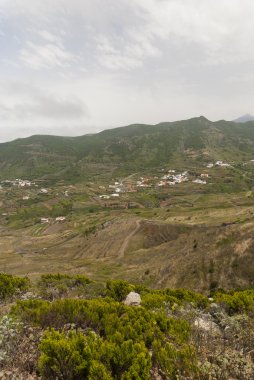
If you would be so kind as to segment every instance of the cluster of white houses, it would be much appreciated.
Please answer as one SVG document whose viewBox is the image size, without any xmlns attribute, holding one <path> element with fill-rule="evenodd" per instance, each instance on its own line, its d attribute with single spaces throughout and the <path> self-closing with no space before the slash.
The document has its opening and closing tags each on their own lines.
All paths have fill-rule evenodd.
<svg viewBox="0 0 254 380">
<path fill-rule="evenodd" d="M 169 170 L 167 174 L 162 177 L 160 182 L 156 184 L 158 185 L 156 186 L 164 186 L 168 185 L 173 186 L 177 184 L 179 184 L 183 182 L 187 182 L 189 180 L 188 177 L 188 172 L 186 171 L 183 172 L 178 174 L 172 174 L 176 172 L 173 170 Z"/>
<path fill-rule="evenodd" d="M 108 189 L 113 193 L 109 194 L 103 194 L 99 196 L 102 199 L 106 199 L 115 198 L 119 197 L 121 193 L 132 192 L 137 192 L 139 188 L 142 189 L 154 187 L 165 187 L 177 185 L 186 182 L 190 181 L 196 184 L 205 185 L 207 184 L 207 180 L 209 177 L 209 173 L 202 173 L 193 179 L 193 176 L 189 176 L 187 170 L 176 174 L 176 170 L 171 169 L 166 171 L 165 169 L 159 170 L 164 173 L 162 177 L 152 176 L 154 177 L 141 177 L 135 182 L 130 185 L 125 183 L 120 182 L 116 182 L 113 184 L 109 184 Z M 219 160 L 213 163 L 209 163 L 205 166 L 208 170 L 214 167 L 232 167 L 229 163 Z M 105 189 L 105 187 L 102 188 Z"/>
<path fill-rule="evenodd" d="M 31 180 L 14 179 L 16 180 L 5 180 L 1 181 L 2 186 L 3 185 L 6 185 L 18 187 L 22 188 L 26 187 L 30 187 L 34 185 L 35 185 L 35 183 L 30 181 Z"/>
<path fill-rule="evenodd" d="M 231 167 L 231 165 L 227 163 L 220 160 L 218 161 L 214 162 L 216 163 L 211 163 L 207 164 L 207 168 L 210 168 L 208 169 L 215 167 L 213 166 L 226 167 Z"/>
</svg>

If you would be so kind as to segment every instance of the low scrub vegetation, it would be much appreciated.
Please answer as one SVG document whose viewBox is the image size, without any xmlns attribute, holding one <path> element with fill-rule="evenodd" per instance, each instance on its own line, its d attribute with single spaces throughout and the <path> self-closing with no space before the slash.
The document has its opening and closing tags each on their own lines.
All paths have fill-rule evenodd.
<svg viewBox="0 0 254 380">
<path fill-rule="evenodd" d="M 215 301 L 223 305 L 229 313 L 229 314 L 242 313 L 250 312 L 254 312 L 254 290 L 252 289 L 246 289 L 248 290 L 236 291 L 229 291 L 231 292 L 220 291 L 216 292 L 214 296 Z"/>
<path fill-rule="evenodd" d="M 38 283 L 39 292 L 44 298 L 52 300 L 58 298 L 72 294 L 72 295 L 76 294 L 76 295 L 80 294 L 84 295 L 89 285 L 93 283 L 93 281 L 87 277 L 82 275 L 73 275 L 61 274 L 50 274 L 42 275 Z"/>
<path fill-rule="evenodd" d="M 25 291 L 29 288 L 30 282 L 28 278 L 24 277 L 25 278 L 19 277 L 15 277 L 11 275 L 3 273 L 0 273 L 0 301 L 7 300 L 7 299 L 12 297 L 13 296 L 18 292 Z"/>
<path fill-rule="evenodd" d="M 225 379 L 231 376 L 245 380 L 250 380 L 249 374 L 252 369 L 249 359 L 238 357 L 238 347 L 244 355 L 253 350 L 253 322 L 254 290 L 249 290 L 226 292 L 222 290 L 215 292 L 212 301 L 200 294 L 183 289 L 175 289 L 153 290 L 143 286 L 131 284 L 122 280 L 110 280 L 105 285 L 97 283 L 82 275 L 49 274 L 41 276 L 39 282 L 31 288 L 39 294 L 40 298 L 34 296 L 30 299 L 19 300 L 12 306 L 9 314 L 2 318 L 3 341 L 8 350 L 4 350 L 0 367 L 14 365 L 29 371 L 35 371 L 34 378 L 72 380 L 111 380 L 188 379 L 192 380 Z M 29 289 L 29 280 L 2 274 L 2 293 L 15 294 L 15 291 L 10 291 L 10 282 L 17 291 Z M 131 291 L 140 293 L 142 306 L 136 307 L 127 306 L 123 301 Z M 56 297 L 51 297 L 53 289 L 63 289 Z M 24 366 L 22 358 L 27 355 L 30 359 L 29 365 Z M 70 298 L 71 291 L 75 292 L 75 298 Z M 83 293 L 77 293 L 77 289 L 82 289 Z M 11 327 L 6 330 L 6 322 Z M 213 320 L 213 309 L 216 314 Z M 227 359 L 226 366 L 223 358 Z"/>
</svg>

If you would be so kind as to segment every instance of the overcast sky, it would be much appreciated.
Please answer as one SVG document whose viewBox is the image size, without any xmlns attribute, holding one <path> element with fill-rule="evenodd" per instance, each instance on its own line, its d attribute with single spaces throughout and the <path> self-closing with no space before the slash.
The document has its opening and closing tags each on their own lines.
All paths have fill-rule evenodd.
<svg viewBox="0 0 254 380">
<path fill-rule="evenodd" d="M 0 0 L 0 142 L 35 134 L 79 135 L 137 122 L 150 123 L 183 119 L 203 115 L 212 120 L 233 119 L 244 113 L 254 113 L 253 95 L 254 89 L 254 0 L 18 0 Z"/>
</svg>

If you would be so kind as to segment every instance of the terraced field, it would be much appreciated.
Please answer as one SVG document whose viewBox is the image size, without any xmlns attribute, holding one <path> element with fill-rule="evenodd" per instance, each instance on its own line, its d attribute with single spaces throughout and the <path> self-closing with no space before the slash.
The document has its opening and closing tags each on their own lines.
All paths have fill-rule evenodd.
<svg viewBox="0 0 254 380">
<path fill-rule="evenodd" d="M 0 262 L 0 270 L 9 273 L 27 275 L 34 279 L 41 273 L 61 272 L 66 273 L 82 273 L 94 278 L 105 281 L 109 278 L 123 278 L 133 282 L 148 284 L 154 287 L 184 287 L 205 292 L 217 287 L 227 288 L 253 285 L 254 266 L 253 262 L 254 242 L 253 234 L 254 226 L 254 206 L 251 199 L 247 199 L 238 195 L 238 206 L 236 206 L 236 197 L 228 198 L 228 204 L 220 208 L 220 198 L 215 208 L 215 198 L 211 196 L 209 208 L 200 207 L 204 199 L 197 200 L 196 208 L 175 207 L 169 210 L 162 209 L 114 210 L 110 212 L 93 213 L 88 216 L 74 214 L 66 223 L 47 225 L 36 224 L 26 228 L 14 229 L 3 225 L 0 232 L 1 255 Z M 92 221 L 97 223 L 93 229 L 86 228 Z"/>
</svg>

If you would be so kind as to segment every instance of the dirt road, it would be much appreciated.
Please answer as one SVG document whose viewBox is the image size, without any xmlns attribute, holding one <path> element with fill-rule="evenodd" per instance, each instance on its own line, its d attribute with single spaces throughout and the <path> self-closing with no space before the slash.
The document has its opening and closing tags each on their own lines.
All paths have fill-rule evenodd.
<svg viewBox="0 0 254 380">
<path fill-rule="evenodd" d="M 140 227 L 140 222 L 138 219 L 136 222 L 136 227 L 125 239 L 119 251 L 118 257 L 119 259 L 124 257 L 125 251 L 129 242 L 129 241 L 138 231 Z"/>
</svg>

